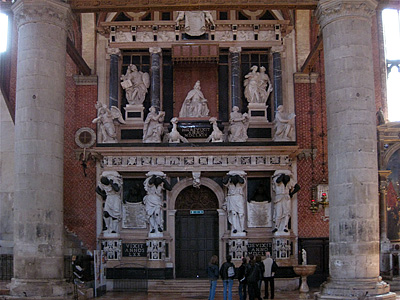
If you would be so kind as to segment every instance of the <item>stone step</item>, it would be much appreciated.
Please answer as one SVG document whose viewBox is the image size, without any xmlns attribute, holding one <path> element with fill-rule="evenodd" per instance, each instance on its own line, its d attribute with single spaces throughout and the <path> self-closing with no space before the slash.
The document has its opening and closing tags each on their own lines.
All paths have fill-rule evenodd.
<svg viewBox="0 0 400 300">
<path fill-rule="evenodd" d="M 182 296 L 194 294 L 199 295 L 208 295 L 210 286 L 209 280 L 205 279 L 183 280 L 178 279 L 176 280 L 149 280 L 148 285 L 148 294 L 163 294 L 167 293 L 174 294 L 181 294 Z M 223 292 L 223 285 L 222 280 L 218 280 L 216 292 L 219 294 Z M 238 283 L 235 279 L 232 291 L 234 295 L 238 295 Z"/>
</svg>

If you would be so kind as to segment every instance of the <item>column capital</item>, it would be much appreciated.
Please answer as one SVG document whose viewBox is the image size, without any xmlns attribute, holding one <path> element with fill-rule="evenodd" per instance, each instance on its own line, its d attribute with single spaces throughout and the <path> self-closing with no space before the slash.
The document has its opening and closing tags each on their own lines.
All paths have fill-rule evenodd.
<svg viewBox="0 0 400 300">
<path fill-rule="evenodd" d="M 12 6 L 12 10 L 14 14 L 14 19 L 18 28 L 23 25 L 30 23 L 46 23 L 54 25 L 63 28 L 67 28 L 72 21 L 72 13 L 69 4 L 58 0 L 19 0 Z"/>
<path fill-rule="evenodd" d="M 322 28 L 331 22 L 350 17 L 364 18 L 369 21 L 373 15 L 378 4 L 376 0 L 320 0 L 316 12 L 319 23 Z"/>
<path fill-rule="evenodd" d="M 107 54 L 107 58 L 108 60 L 111 55 L 115 55 L 119 57 L 121 56 L 121 52 L 119 48 L 107 47 L 106 50 Z"/>
<path fill-rule="evenodd" d="M 157 54 L 162 52 L 162 51 L 161 47 L 150 47 L 149 50 L 150 53 L 153 54 Z"/>
<path fill-rule="evenodd" d="M 282 45 L 278 46 L 275 46 L 271 47 L 271 52 L 274 53 L 280 53 L 284 52 L 284 46 Z"/>
<path fill-rule="evenodd" d="M 242 47 L 230 47 L 229 50 L 230 53 L 240 53 L 242 51 Z"/>
</svg>

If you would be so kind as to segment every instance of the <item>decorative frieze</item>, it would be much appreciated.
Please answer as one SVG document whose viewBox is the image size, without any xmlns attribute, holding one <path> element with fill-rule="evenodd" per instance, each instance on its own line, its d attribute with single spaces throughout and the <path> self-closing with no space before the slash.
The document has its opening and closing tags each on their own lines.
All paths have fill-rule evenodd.
<svg viewBox="0 0 400 300">
<path fill-rule="evenodd" d="M 239 260 L 243 257 L 246 257 L 247 255 L 247 250 L 248 240 L 246 239 L 232 239 L 231 241 L 230 239 L 228 243 L 229 247 L 229 255 L 231 255 L 233 260 Z"/>
<path fill-rule="evenodd" d="M 273 256 L 277 259 L 289 259 L 291 255 L 291 243 L 290 239 L 284 238 L 274 238 L 273 241 L 273 250 L 275 255 Z"/>
<path fill-rule="evenodd" d="M 121 260 L 122 248 L 122 241 L 119 239 L 115 239 L 117 240 L 102 240 L 101 242 L 102 246 L 102 250 L 106 253 L 106 256 L 107 260 Z"/>
<path fill-rule="evenodd" d="M 291 166 L 291 158 L 287 155 L 249 155 L 229 156 L 225 155 L 209 156 L 179 156 L 104 156 L 102 162 L 104 167 L 119 167 L 142 166 L 153 166 L 174 167 L 176 166 L 187 167 L 208 166 L 206 167 L 219 166 Z"/>
<path fill-rule="evenodd" d="M 166 244 L 165 240 L 149 240 L 146 242 L 147 248 L 147 255 L 149 260 L 161 260 L 165 259 L 165 256 Z"/>
</svg>

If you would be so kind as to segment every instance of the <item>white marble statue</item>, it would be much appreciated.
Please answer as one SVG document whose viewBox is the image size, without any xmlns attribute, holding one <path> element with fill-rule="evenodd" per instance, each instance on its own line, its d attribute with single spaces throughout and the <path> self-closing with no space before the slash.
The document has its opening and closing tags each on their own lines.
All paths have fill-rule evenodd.
<svg viewBox="0 0 400 300">
<path fill-rule="evenodd" d="M 294 130 L 295 122 L 295 114 L 291 113 L 292 114 L 286 114 L 284 113 L 284 109 L 282 105 L 279 105 L 275 116 L 274 125 L 274 133 L 273 140 L 276 141 L 294 141 L 295 139 L 295 128 Z"/>
<path fill-rule="evenodd" d="M 252 66 L 251 71 L 245 76 L 244 85 L 245 89 L 244 93 L 245 97 L 249 103 L 257 103 L 266 104 L 269 96 L 272 91 L 272 85 L 269 76 L 265 73 L 266 69 L 264 66 L 260 67 L 260 72 L 257 72 L 258 68 L 257 66 Z"/>
<path fill-rule="evenodd" d="M 246 232 L 245 227 L 245 207 L 246 203 L 245 194 L 245 185 L 246 181 L 245 179 L 246 173 L 243 171 L 230 171 L 223 179 L 223 183 L 227 188 L 226 201 L 224 205 L 226 208 L 228 216 L 228 220 L 232 227 L 232 233 L 241 233 Z"/>
<path fill-rule="evenodd" d="M 96 192 L 100 195 L 105 202 L 103 210 L 103 217 L 105 226 L 104 231 L 105 234 L 112 234 L 119 233 L 119 221 L 121 218 L 121 205 L 122 201 L 121 199 L 122 177 L 118 172 L 114 171 L 104 171 L 101 175 L 100 180 L 96 188 Z"/>
<path fill-rule="evenodd" d="M 215 117 L 211 117 L 209 120 L 213 127 L 213 131 L 212 132 L 207 138 L 205 142 L 224 142 L 224 134 L 218 127 L 217 120 Z"/>
<path fill-rule="evenodd" d="M 126 99 L 130 105 L 142 105 L 144 101 L 150 85 L 150 78 L 149 74 L 139 71 L 135 65 L 131 64 L 128 68 L 126 74 L 121 76 L 121 80 L 122 80 L 121 84 L 122 88 L 126 90 Z"/>
<path fill-rule="evenodd" d="M 235 106 L 234 106 L 230 115 L 229 126 L 229 132 L 228 141 L 231 142 L 246 142 L 248 138 L 247 131 L 247 130 L 249 126 L 249 117 L 247 113 L 243 114 L 239 112 L 239 107 Z"/>
<path fill-rule="evenodd" d="M 179 119 L 175 117 L 173 118 L 172 118 L 170 122 L 171 122 L 173 126 L 170 133 L 168 135 L 168 142 L 171 143 L 178 143 L 182 142 L 184 143 L 188 143 L 188 140 L 179 133 L 177 129 L 178 120 Z"/>
<path fill-rule="evenodd" d="M 208 117 L 209 111 L 207 104 L 207 100 L 204 96 L 201 90 L 200 81 L 198 80 L 191 91 L 189 91 L 182 105 L 179 115 L 179 117 Z"/>
<path fill-rule="evenodd" d="M 206 23 L 210 25 L 215 26 L 213 18 L 209 11 L 179 11 L 177 17 L 175 21 L 178 27 L 181 20 L 185 20 L 185 31 L 187 35 L 194 36 L 199 36 L 203 35 L 206 31 Z"/>
<path fill-rule="evenodd" d="M 144 123 L 143 132 L 143 142 L 146 143 L 161 143 L 162 139 L 163 129 L 163 123 L 165 115 L 165 112 L 161 111 L 157 114 L 156 109 L 154 106 L 150 107 L 149 112 Z"/>
<path fill-rule="evenodd" d="M 109 109 L 106 105 L 102 105 L 98 102 L 95 106 L 97 110 L 97 117 L 91 121 L 93 123 L 97 123 L 101 134 L 100 142 L 105 143 L 117 143 L 117 135 L 115 126 L 114 122 L 118 122 L 124 124 L 126 123 L 122 116 L 121 112 L 117 107 L 113 106 Z"/>
<path fill-rule="evenodd" d="M 274 226 L 273 233 L 277 232 L 281 233 L 282 232 L 289 233 L 288 225 L 291 214 L 291 197 L 301 188 L 297 184 L 293 177 L 292 172 L 287 170 L 278 170 L 273 173 L 272 179 L 272 186 L 274 193 L 275 191 L 274 206 L 273 221 L 275 225 Z"/>
<path fill-rule="evenodd" d="M 147 195 L 143 198 L 143 202 L 145 206 L 146 213 L 150 227 L 150 233 L 163 232 L 163 217 L 162 213 L 163 201 L 163 189 L 171 190 L 171 186 L 166 179 L 166 175 L 162 172 L 155 171 L 151 171 L 146 174 L 147 178 L 144 182 L 144 188 L 147 193 Z"/>
<path fill-rule="evenodd" d="M 305 249 L 302 249 L 302 265 L 307 265 L 307 254 Z"/>
</svg>

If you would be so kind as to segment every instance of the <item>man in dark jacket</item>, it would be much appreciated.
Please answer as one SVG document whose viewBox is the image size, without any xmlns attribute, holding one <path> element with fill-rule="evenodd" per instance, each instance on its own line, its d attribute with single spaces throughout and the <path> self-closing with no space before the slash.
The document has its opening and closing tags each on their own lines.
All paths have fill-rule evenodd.
<svg viewBox="0 0 400 300">
<path fill-rule="evenodd" d="M 238 269 L 238 273 L 239 287 L 239 294 L 240 300 L 246 300 L 247 294 L 247 281 L 245 276 L 247 264 L 247 259 L 244 257 L 243 256 L 241 265 Z"/>
<path fill-rule="evenodd" d="M 223 293 L 223 299 L 226 300 L 228 295 L 228 300 L 232 300 L 232 292 L 233 280 L 236 274 L 235 269 L 235 265 L 231 262 L 232 258 L 229 254 L 227 257 L 227 261 L 221 266 L 220 271 L 220 275 L 223 281 L 223 288 L 224 286 Z"/>
<path fill-rule="evenodd" d="M 250 260 L 248 266 L 247 264 L 246 272 L 246 276 L 248 288 L 249 300 L 255 300 L 257 296 L 258 288 L 258 282 L 261 278 L 260 274 L 260 270 L 254 259 L 254 257 L 251 253 L 249 256 Z"/>
</svg>

